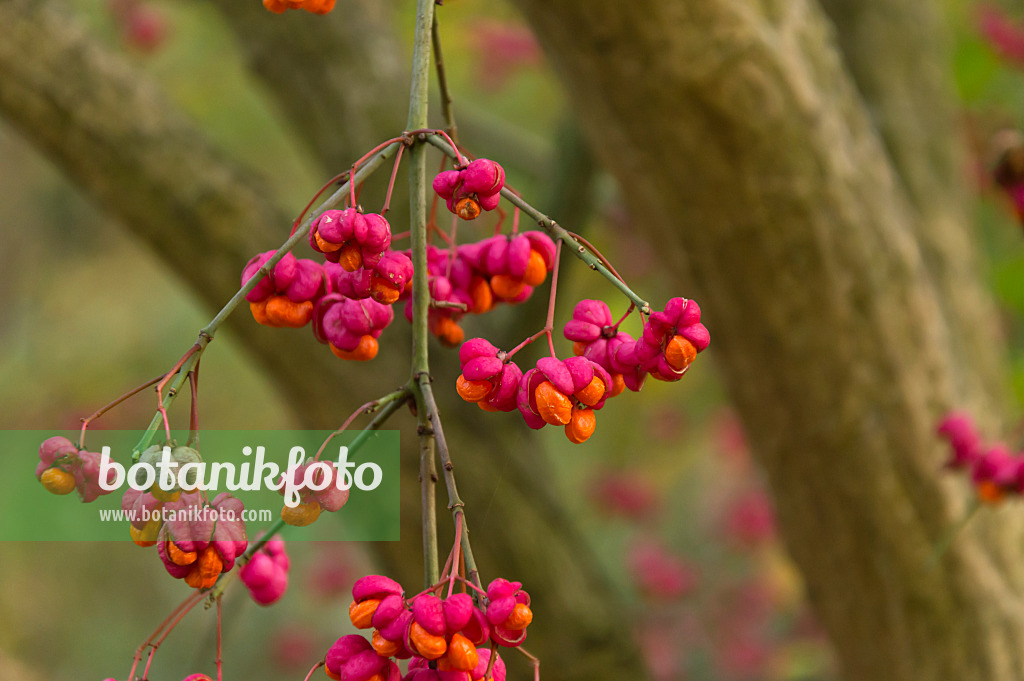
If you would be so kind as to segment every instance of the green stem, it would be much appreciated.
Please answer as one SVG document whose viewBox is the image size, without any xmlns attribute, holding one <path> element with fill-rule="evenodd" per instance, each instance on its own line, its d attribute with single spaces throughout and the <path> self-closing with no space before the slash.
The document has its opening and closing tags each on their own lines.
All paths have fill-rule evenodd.
<svg viewBox="0 0 1024 681">
<path fill-rule="evenodd" d="M 607 279 L 645 314 L 650 314 L 651 310 L 648 302 L 641 298 L 603 264 L 600 259 L 552 219 L 526 202 L 507 188 L 503 188 L 502 196 L 533 219 L 555 239 L 566 244 L 574 255 Z M 450 157 L 457 159 L 459 154 L 450 144 L 438 135 L 426 135 L 425 140 Z"/>
<path fill-rule="evenodd" d="M 366 403 L 360 407 L 349 416 L 338 429 L 328 435 L 314 456 L 314 460 L 319 461 L 323 452 L 332 439 L 346 431 L 353 420 L 363 413 L 373 413 L 395 401 L 400 400 L 404 403 L 410 397 L 411 393 L 407 385 L 384 396 Z M 362 443 L 369 434 L 362 430 L 353 442 L 354 447 L 349 447 L 349 452 L 353 453 Z"/>
<path fill-rule="evenodd" d="M 187 379 L 189 372 L 193 369 L 211 338 L 201 336 L 196 343 L 199 347 L 182 365 L 169 385 L 168 391 L 162 402 L 162 407 L 166 411 L 173 402 L 182 386 Z M 133 449 L 133 461 L 149 445 L 157 431 L 163 423 L 163 417 L 159 409 L 154 415 L 149 425 L 139 441 Z"/>
<path fill-rule="evenodd" d="M 437 582 L 440 578 L 437 534 L 436 489 L 437 478 L 435 453 L 436 441 L 428 433 L 424 433 L 420 424 L 420 475 L 423 534 L 424 576 L 425 581 L 428 586 Z"/>
<path fill-rule="evenodd" d="M 377 430 L 399 409 L 407 403 L 411 393 L 407 390 L 403 390 L 401 395 L 397 398 L 389 400 L 383 407 L 377 407 L 380 409 L 371 421 L 353 440 L 349 447 L 349 454 L 354 455 L 370 436 L 372 432 Z"/>
<path fill-rule="evenodd" d="M 466 563 L 467 577 L 477 586 L 482 588 L 469 537 L 469 530 L 465 510 L 465 505 L 459 494 L 454 474 L 454 465 L 451 459 L 438 410 L 429 377 L 421 375 L 419 383 L 427 418 L 437 444 L 438 455 L 441 462 L 444 480 L 448 494 L 448 509 L 453 513 L 453 520 L 457 526 L 461 515 L 462 529 L 461 544 Z M 453 566 L 453 570 L 457 570 L 458 566 Z"/>
<path fill-rule="evenodd" d="M 420 388 L 422 376 L 429 380 L 429 335 L 428 318 L 430 298 L 427 265 L 427 203 L 426 146 L 416 143 L 410 150 L 410 221 L 412 260 L 414 270 L 412 324 L 413 340 L 410 384 L 417 406 L 421 461 L 420 469 L 423 521 L 424 572 L 426 585 L 432 585 L 439 580 L 435 494 L 436 482 L 435 443 L 424 405 L 423 394 Z M 413 56 L 411 85 L 407 131 L 426 129 L 428 122 L 428 83 L 431 59 L 431 37 L 435 0 L 418 0 Z M 421 132 L 417 139 L 422 140 L 427 136 Z"/>
</svg>

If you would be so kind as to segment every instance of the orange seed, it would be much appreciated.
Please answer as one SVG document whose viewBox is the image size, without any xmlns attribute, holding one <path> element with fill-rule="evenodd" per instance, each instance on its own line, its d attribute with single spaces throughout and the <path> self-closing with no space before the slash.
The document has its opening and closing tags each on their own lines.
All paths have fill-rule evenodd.
<svg viewBox="0 0 1024 681">
<path fill-rule="evenodd" d="M 665 356 L 666 360 L 671 367 L 677 371 L 681 371 L 690 365 L 697 355 L 697 351 L 694 345 L 685 338 L 680 335 L 675 335 L 668 343 L 665 350 Z"/>
<path fill-rule="evenodd" d="M 40 481 L 46 490 L 57 495 L 64 495 L 68 494 L 75 489 L 76 485 L 74 477 L 72 474 L 57 467 L 52 467 L 43 472 L 40 478 Z"/>
<path fill-rule="evenodd" d="M 208 545 L 200 554 L 198 559 L 184 580 L 188 585 L 198 589 L 207 589 L 214 585 L 223 568 L 223 562 L 213 545 Z"/>
<path fill-rule="evenodd" d="M 362 265 L 362 255 L 359 245 L 354 242 L 350 241 L 340 247 L 339 263 L 346 271 L 353 272 L 359 269 Z"/>
<path fill-rule="evenodd" d="M 582 389 L 573 394 L 580 402 L 588 406 L 592 407 L 598 403 L 604 395 L 606 390 L 604 382 L 599 376 L 595 374 L 590 383 Z"/>
<path fill-rule="evenodd" d="M 266 310 L 267 300 L 255 302 L 250 302 L 250 310 L 256 322 L 262 325 L 269 326 L 275 326 L 267 315 Z"/>
<path fill-rule="evenodd" d="M 371 276 L 370 281 L 370 287 L 371 297 L 376 301 L 382 304 L 389 305 L 397 301 L 401 294 L 400 289 L 385 278 L 376 276 Z"/>
<path fill-rule="evenodd" d="M 151 520 L 140 530 L 131 525 L 129 528 L 129 534 L 135 544 L 142 547 L 147 547 L 155 545 L 157 535 L 162 525 L 162 521 L 158 520 Z"/>
<path fill-rule="evenodd" d="M 459 200 L 455 205 L 457 215 L 464 220 L 472 220 L 479 216 L 481 212 L 481 207 L 477 201 L 470 197 L 466 197 Z"/>
<path fill-rule="evenodd" d="M 526 605 L 522 603 L 517 603 L 512 612 L 502 626 L 507 629 L 514 630 L 521 630 L 526 628 L 532 621 L 533 616 L 530 608 Z"/>
<path fill-rule="evenodd" d="M 335 0 L 307 0 L 307 2 L 303 9 L 314 14 L 320 14 L 320 15 L 328 13 L 334 8 Z"/>
<path fill-rule="evenodd" d="M 516 298 L 522 291 L 525 285 L 523 281 L 506 274 L 499 274 L 493 276 L 490 281 L 490 285 L 494 295 L 503 300 L 511 300 Z"/>
<path fill-rule="evenodd" d="M 300 328 L 311 320 L 313 312 L 313 303 L 309 301 L 295 302 L 284 296 L 273 296 L 266 301 L 265 313 L 273 326 L 293 328 Z"/>
<path fill-rule="evenodd" d="M 290 507 L 286 505 L 282 507 L 281 518 L 286 524 L 294 526 L 306 526 L 312 524 L 319 517 L 321 510 L 319 503 L 315 501 L 301 503 L 294 507 Z"/>
<path fill-rule="evenodd" d="M 456 387 L 457 392 L 466 402 L 479 402 L 486 399 L 494 387 L 489 380 L 477 380 L 471 381 L 466 379 L 464 375 L 460 375 L 457 380 Z"/>
<path fill-rule="evenodd" d="M 193 564 L 198 558 L 196 551 L 187 552 L 183 551 L 172 541 L 167 541 L 166 552 L 173 563 L 177 565 L 182 566 Z"/>
<path fill-rule="evenodd" d="M 610 392 L 609 397 L 614 397 L 622 393 L 626 386 L 623 375 L 617 373 L 612 375 L 613 384 Z"/>
<path fill-rule="evenodd" d="M 575 444 L 581 444 L 591 437 L 596 427 L 596 418 L 593 409 L 581 409 L 573 408 L 570 421 L 565 427 L 565 432 L 568 439 Z"/>
<path fill-rule="evenodd" d="M 342 359 L 358 361 L 369 361 L 376 357 L 379 347 L 377 340 L 370 335 L 364 335 L 355 349 L 351 351 L 342 350 L 333 344 L 329 344 L 332 352 L 338 357 Z"/>
<path fill-rule="evenodd" d="M 494 296 L 490 286 L 487 280 L 480 276 L 473 276 L 470 282 L 469 291 L 471 302 L 470 312 L 476 314 L 483 314 L 494 308 Z"/>
<path fill-rule="evenodd" d="M 537 286 L 541 284 L 545 281 L 547 273 L 547 266 L 542 255 L 537 250 L 531 250 L 526 270 L 523 279 L 524 283 L 531 286 Z"/>
<path fill-rule="evenodd" d="M 569 423 L 573 411 L 570 399 L 565 395 L 557 390 L 550 381 L 545 381 L 537 386 L 534 392 L 538 413 L 545 422 L 551 425 L 564 425 Z"/>
<path fill-rule="evenodd" d="M 453 670 L 465 672 L 473 671 L 479 662 L 479 656 L 475 645 L 467 638 L 460 633 L 457 633 L 453 635 L 448 647 L 446 658 L 448 664 Z"/>
<path fill-rule="evenodd" d="M 410 626 L 409 635 L 409 639 L 415 649 L 424 658 L 430 660 L 435 660 L 444 655 L 447 649 L 447 644 L 443 636 L 436 636 L 431 634 L 421 627 L 415 620 Z"/>
<path fill-rule="evenodd" d="M 401 651 L 403 644 L 400 642 L 385 640 L 378 631 L 374 630 L 372 637 L 371 644 L 379 656 L 387 658 L 391 657 Z"/>
<path fill-rule="evenodd" d="M 464 338 L 464 331 L 451 317 L 442 317 L 434 324 L 433 332 L 444 346 L 453 348 L 459 346 L 462 342 Z"/>
<path fill-rule="evenodd" d="M 333 252 L 342 248 L 342 244 L 335 243 L 327 241 L 321 238 L 319 234 L 315 232 L 314 239 L 318 248 L 324 253 Z"/>
<path fill-rule="evenodd" d="M 349 614 L 352 624 L 358 629 L 367 629 L 371 627 L 372 618 L 380 602 L 378 599 L 368 599 L 358 602 L 353 601 L 349 607 Z"/>
</svg>

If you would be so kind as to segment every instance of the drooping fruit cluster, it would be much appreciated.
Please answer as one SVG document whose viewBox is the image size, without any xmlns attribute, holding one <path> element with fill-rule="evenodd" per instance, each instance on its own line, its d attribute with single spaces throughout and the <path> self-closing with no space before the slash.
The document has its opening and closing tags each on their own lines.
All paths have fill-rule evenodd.
<svg viewBox="0 0 1024 681">
<path fill-rule="evenodd" d="M 472 220 L 479 216 L 481 212 L 494 210 L 499 204 L 501 190 L 504 186 L 505 172 L 499 163 L 485 159 L 476 159 L 464 167 L 439 173 L 433 181 L 433 189 L 441 198 L 445 199 L 449 211 L 465 220 Z"/>
<path fill-rule="evenodd" d="M 998 504 L 1008 495 L 1019 496 L 1024 494 L 1024 455 L 1012 453 L 1009 447 L 1000 442 L 989 445 L 984 444 L 972 419 L 966 414 L 954 412 L 946 416 L 937 427 L 937 433 L 948 441 L 951 449 L 951 455 L 944 465 L 947 469 L 967 472 L 980 500 L 989 504 Z"/>
<path fill-rule="evenodd" d="M 552 239 L 542 232 L 533 231 L 514 235 L 498 235 L 476 242 L 445 249 L 430 246 L 427 250 L 428 284 L 433 304 L 428 313 L 428 330 L 446 347 L 458 347 L 465 335 L 459 323 L 466 313 L 483 314 L 492 310 L 499 303 L 517 304 L 527 300 L 538 285 L 542 284 L 553 267 L 556 249 Z M 410 288 L 399 299 L 405 301 L 405 318 L 412 321 L 412 297 Z"/>
<path fill-rule="evenodd" d="M 595 412 L 603 407 L 607 399 L 618 395 L 627 387 L 634 391 L 640 390 L 647 376 L 666 381 L 679 381 L 698 353 L 707 347 L 710 339 L 706 327 L 700 323 L 700 309 L 694 301 L 674 297 L 663 311 L 654 312 L 646 322 L 642 336 L 637 340 L 617 329 L 606 303 L 587 299 L 578 303 L 564 330 L 565 337 L 574 342 L 574 357 L 562 360 L 552 357 L 543 358 L 524 374 L 506 354 L 484 339 L 472 339 L 459 348 L 462 372 L 456 383 L 456 391 L 466 401 L 475 402 L 488 411 L 510 411 L 517 406 L 527 425 L 536 430 L 548 425 L 564 426 L 568 440 L 578 444 L 587 440 L 596 428 Z"/>
<path fill-rule="evenodd" d="M 556 254 L 555 244 L 547 234 L 535 230 L 513 235 L 497 235 L 462 247 L 460 253 L 471 268 L 471 275 L 477 275 L 486 280 L 495 298 L 502 302 L 517 303 L 528 299 L 534 288 L 542 284 L 553 267 Z"/>
<path fill-rule="evenodd" d="M 710 337 L 706 327 L 700 321 L 700 308 L 695 301 L 677 297 L 668 301 L 664 310 L 653 312 L 645 323 L 641 337 L 635 340 L 613 324 L 609 308 L 602 301 L 584 300 L 577 304 L 572 319 L 565 325 L 564 336 L 574 342 L 574 353 L 589 358 L 610 372 L 617 383 L 621 379 L 624 386 L 634 391 L 639 391 L 648 375 L 658 380 L 675 381 L 681 378 L 698 353 L 708 346 Z"/>
<path fill-rule="evenodd" d="M 505 353 L 483 338 L 475 338 L 464 343 L 459 351 L 462 373 L 456 381 L 456 391 L 466 401 L 476 403 L 486 411 L 513 411 L 517 405 L 516 398 L 523 373 L 514 361 L 505 359 Z"/>
<path fill-rule="evenodd" d="M 288 573 L 290 565 L 284 542 L 278 535 L 271 539 L 242 566 L 239 573 L 240 578 L 247 588 L 254 601 L 265 606 L 273 604 L 282 597 L 288 587 Z"/>
<path fill-rule="evenodd" d="M 284 495 L 288 489 L 295 489 L 298 495 L 298 504 L 294 506 L 283 505 L 280 518 L 286 523 L 295 526 L 305 526 L 314 522 L 323 510 L 331 512 L 339 510 L 349 499 L 349 490 L 338 486 L 339 479 L 338 468 L 329 462 L 315 461 L 310 457 L 302 464 L 282 474 L 279 492 Z M 312 468 L 310 479 L 311 485 L 307 484 L 307 471 Z"/>
<path fill-rule="evenodd" d="M 77 489 L 82 502 L 90 502 L 102 495 L 108 494 L 111 490 L 105 490 L 100 487 L 99 473 L 101 457 L 100 453 L 80 450 L 68 439 L 60 436 L 54 436 L 42 442 L 39 448 L 39 460 L 35 472 L 37 478 L 48 492 L 59 495 L 65 495 Z M 108 486 L 113 485 L 115 472 L 110 469 L 107 482 Z"/>
<path fill-rule="evenodd" d="M 157 535 L 157 551 L 167 571 L 172 577 L 183 580 L 191 587 L 198 589 L 211 588 L 220 574 L 229 572 L 234 565 L 235 559 L 245 551 L 247 544 L 245 525 L 242 519 L 243 506 L 241 501 L 227 493 L 219 494 L 211 504 L 204 501 L 201 492 L 181 494 L 178 500 L 164 503 L 166 519 Z"/>
<path fill-rule="evenodd" d="M 274 253 L 265 252 L 251 259 L 242 272 L 242 284 L 254 276 L 264 277 L 246 296 L 255 319 L 263 325 L 298 328 L 312 321 L 314 336 L 342 359 L 366 361 L 377 356 L 379 336 L 393 320 L 392 304 L 405 301 L 405 317 L 411 321 L 413 268 L 410 251 L 391 250 L 391 228 L 385 217 L 350 207 L 343 210 L 326 210 L 310 224 L 309 245 L 326 258 L 323 264 L 287 254 L 267 272 L 266 264 Z M 532 231 L 519 234 L 499 235 L 445 249 L 428 246 L 428 284 L 430 292 L 429 331 L 447 347 L 457 347 L 465 337 L 459 322 L 466 313 L 483 314 L 501 302 L 513 304 L 525 301 L 553 268 L 556 251 L 553 240 L 542 232 Z M 458 170 L 442 172 L 435 181 L 454 211 L 457 204 L 490 210 L 497 206 L 505 175 L 499 164 L 481 158 Z"/>
<path fill-rule="evenodd" d="M 269 11 L 280 14 L 290 9 L 302 9 L 314 14 L 325 14 L 329 12 L 334 8 L 336 0 L 263 0 L 263 6 Z"/>
<path fill-rule="evenodd" d="M 274 327 L 300 328 L 311 321 L 315 303 L 328 292 L 322 267 L 314 261 L 307 259 L 298 259 L 288 252 L 272 269 L 246 296 L 254 319 L 261 324 Z M 241 279 L 244 286 L 273 256 L 274 251 L 268 251 L 253 257 L 244 267 Z"/>
<path fill-rule="evenodd" d="M 329 210 L 320 215 L 312 224 L 309 239 L 311 247 L 316 251 L 324 254 L 328 261 L 339 264 L 348 272 L 354 272 L 362 268 L 369 270 L 375 266 L 389 249 L 391 242 L 391 234 L 390 225 L 383 216 L 371 213 L 364 214 L 354 208 L 350 207 L 341 211 Z"/>
<path fill-rule="evenodd" d="M 337 293 L 332 293 L 322 299 L 315 312 L 313 327 L 315 337 L 322 343 L 326 343 L 337 357 L 348 360 L 367 361 L 376 357 L 379 349 L 377 339 L 394 318 L 390 305 L 382 304 L 370 298 L 360 299 L 349 298 Z"/>
<path fill-rule="evenodd" d="M 405 679 L 457 681 L 504 678 L 504 666 L 499 656 L 490 665 L 490 651 L 481 647 L 487 642 L 506 647 L 517 647 L 525 640 L 527 627 L 532 621 L 529 596 L 518 583 L 496 578 L 476 600 L 467 593 L 458 593 L 442 598 L 429 591 L 406 600 L 401 585 L 387 577 L 372 575 L 359 579 L 353 587 L 353 599 L 349 611 L 351 622 L 359 629 L 374 629 L 370 640 L 358 635 L 344 636 L 337 640 L 325 657 L 327 676 L 348 681 L 379 681 L 401 678 L 394 659 L 411 659 Z"/>
<path fill-rule="evenodd" d="M 547 357 L 539 359 L 535 367 L 526 372 L 520 382 L 517 398 L 517 405 L 527 425 L 535 430 L 547 425 L 564 426 L 567 438 L 577 445 L 589 439 L 597 426 L 594 411 L 601 408 L 614 389 L 611 376 L 603 367 L 584 357 L 572 357 L 565 360 Z"/>
</svg>

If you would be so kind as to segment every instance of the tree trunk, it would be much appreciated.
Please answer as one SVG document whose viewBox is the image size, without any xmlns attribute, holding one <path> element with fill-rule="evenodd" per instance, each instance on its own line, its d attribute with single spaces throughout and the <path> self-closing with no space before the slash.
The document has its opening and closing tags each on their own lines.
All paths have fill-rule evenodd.
<svg viewBox="0 0 1024 681">
<path fill-rule="evenodd" d="M 965 511 L 965 486 L 940 472 L 943 451 L 934 434 L 935 423 L 951 405 L 969 405 L 992 423 L 1001 388 L 994 370 L 1002 356 L 965 232 L 950 108 L 931 60 L 937 53 L 920 26 L 905 38 L 922 52 L 897 54 L 897 65 L 924 59 L 924 81 L 906 89 L 907 109 L 895 101 L 896 84 L 876 78 L 882 118 L 903 123 L 877 127 L 836 46 L 836 34 L 819 5 L 807 0 L 618 3 L 612 0 L 517 0 L 559 72 L 592 144 L 622 185 L 643 237 L 651 237 L 702 306 L 718 362 L 773 488 L 785 540 L 805 579 L 810 598 L 835 645 L 845 679 L 878 680 L 1018 679 L 1024 670 L 1023 568 L 1007 552 L 1021 543 L 1020 522 L 984 513 L 933 566 L 934 550 Z M 858 83 L 891 68 L 881 45 L 858 56 Z M 930 115 L 932 100 L 942 105 L 921 136 L 910 114 Z M 897 13 L 936 25 L 930 3 L 915 3 L 920 11 Z M 907 50 L 902 32 L 884 50 Z"/>
</svg>

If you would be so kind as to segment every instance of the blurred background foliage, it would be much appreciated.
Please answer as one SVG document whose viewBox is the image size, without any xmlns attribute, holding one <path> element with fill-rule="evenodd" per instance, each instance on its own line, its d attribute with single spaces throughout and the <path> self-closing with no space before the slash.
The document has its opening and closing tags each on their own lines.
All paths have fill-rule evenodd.
<svg viewBox="0 0 1024 681">
<path fill-rule="evenodd" d="M 637 636 L 656 679 L 834 679 L 829 650 L 805 604 L 801 586 L 776 537 L 771 503 L 710 363 L 702 360 L 679 386 L 650 382 L 641 395 L 615 401 L 600 414 L 597 438 L 574 448 L 554 429 L 527 435 L 530 446 L 542 447 L 558 475 L 554 483 L 633 609 L 623 615 L 623 636 Z M 168 369 L 211 315 L 160 260 L 112 223 L 13 131 L 0 123 L 0 221 L 5 247 L 0 252 L 0 421 L 5 429 L 65 429 L 119 393 Z M 664 290 L 647 245 L 632 238 L 629 217 L 609 180 L 583 162 L 590 189 L 570 205 L 560 204 L 556 148 L 573 140 L 563 97 L 530 33 L 512 9 L 497 0 L 447 0 L 442 13 L 444 48 L 455 100 L 467 149 L 503 162 L 515 187 L 606 253 L 636 290 L 657 303 L 684 292 Z M 127 543 L 105 544 L 6 543 L 0 550 L 0 680 L 123 678 L 135 648 L 188 591 L 181 582 L 167 578 L 154 554 Z M 222 148 L 268 179 L 281 204 L 296 213 L 326 178 L 245 67 L 235 39 L 213 7 L 201 1 L 102 2 L 77 0 L 71 3 L 98 39 L 126 54 L 160 84 Z M 992 288 L 999 298 L 1011 347 L 1024 348 L 1024 245 L 1010 209 L 988 180 L 993 133 L 1024 122 L 1023 66 L 1001 57 L 979 29 L 982 9 L 974 3 L 951 0 L 946 4 L 955 33 L 954 71 L 963 109 L 963 135 L 973 154 L 963 180 L 979 190 L 974 217 Z M 291 541 L 291 585 L 284 601 L 264 612 L 236 587 L 225 600 L 225 662 L 228 678 L 299 679 L 336 637 L 349 632 L 347 591 L 355 577 L 373 568 L 359 545 Z M 201 397 L 204 428 L 287 428 L 295 425 L 291 411 L 228 333 L 204 357 Z M 197 670 L 212 672 L 214 617 L 199 610 L 188 617 L 160 650 L 152 679 L 177 679 Z M 556 325 L 560 327 L 580 297 L 604 297 L 616 314 L 625 308 L 604 281 L 567 258 Z M 143 395 L 104 417 L 99 427 L 138 428 L 152 415 L 153 398 Z M 507 348 L 544 323 L 536 306 L 533 317 L 517 320 L 518 337 L 491 339 Z M 411 45 L 413 0 L 400 0 L 393 16 Z M 441 409 L 457 410 L 453 376 L 439 376 Z M 46 500 L 55 516 L 82 511 L 72 497 Z M 1018 398 L 1024 397 L 1024 353 L 1016 352 L 1013 372 Z M 407 361 L 385 356 L 348 370 L 373 374 L 378 363 Z M 24 459 L 26 477 L 35 465 L 34 452 L 9 452 Z M 453 452 L 460 465 L 472 466 L 472 452 Z M 512 678 L 526 678 L 529 670 L 516 660 Z M 533 636 L 544 636 L 544 622 L 532 625 Z M 407 333 L 400 319 L 387 333 Z M 477 504 L 471 514 L 487 514 L 487 504 Z M 497 495 L 504 470 L 495 470 Z M 1024 23 L 1024 11 L 1009 17 Z"/>
</svg>

